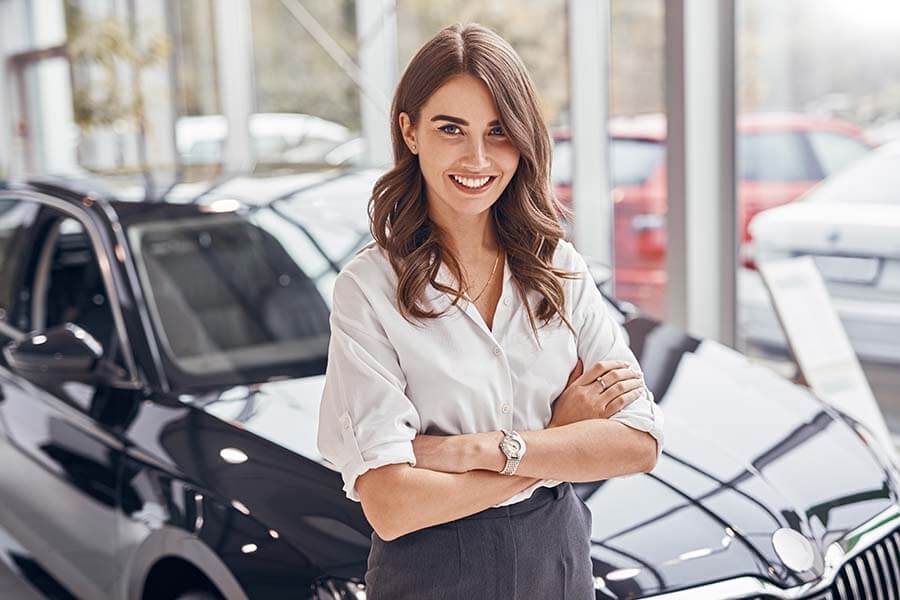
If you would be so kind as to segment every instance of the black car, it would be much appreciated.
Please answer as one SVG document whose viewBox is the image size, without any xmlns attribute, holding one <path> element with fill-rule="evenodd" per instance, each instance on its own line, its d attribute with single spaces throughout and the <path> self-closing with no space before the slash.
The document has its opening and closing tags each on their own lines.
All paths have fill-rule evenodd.
<svg viewBox="0 0 900 600">
<path fill-rule="evenodd" d="M 377 172 L 349 171 L 274 179 L 234 178 L 209 187 L 174 186 L 155 194 L 112 192 L 93 181 L 50 178 L 6 182 L 0 193 L 0 552 L 4 565 L 49 598 L 104 600 L 364 598 L 363 579 L 372 531 L 359 504 L 344 497 L 340 473 L 317 454 L 315 432 L 329 337 L 330 287 L 339 269 L 370 239 L 364 206 Z M 719 344 L 694 338 L 668 325 L 635 316 L 609 297 L 609 308 L 620 317 L 649 385 L 666 414 L 666 447 L 653 472 L 573 485 L 593 513 L 592 552 L 597 598 L 900 598 L 900 474 L 863 425 L 818 400 L 809 392 Z M 596 264 L 598 284 L 610 275 Z"/>
</svg>

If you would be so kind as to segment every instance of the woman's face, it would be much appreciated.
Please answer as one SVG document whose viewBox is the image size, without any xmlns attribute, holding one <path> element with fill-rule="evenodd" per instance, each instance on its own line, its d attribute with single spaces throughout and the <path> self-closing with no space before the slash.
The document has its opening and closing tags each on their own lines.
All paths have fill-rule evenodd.
<svg viewBox="0 0 900 600">
<path fill-rule="evenodd" d="M 407 112 L 400 113 L 400 126 L 407 144 L 418 156 L 426 187 L 429 209 L 446 216 L 473 216 L 488 210 L 506 187 L 516 170 L 519 159 L 519 153 L 500 124 L 494 100 L 487 86 L 478 78 L 466 74 L 452 78 L 434 92 L 422 107 L 417 125 L 412 127 Z"/>
</svg>

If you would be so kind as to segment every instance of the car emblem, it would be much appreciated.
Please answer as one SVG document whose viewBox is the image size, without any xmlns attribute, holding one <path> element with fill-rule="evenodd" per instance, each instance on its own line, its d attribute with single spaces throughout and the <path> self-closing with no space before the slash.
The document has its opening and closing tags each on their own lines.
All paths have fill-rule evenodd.
<svg viewBox="0 0 900 600">
<path fill-rule="evenodd" d="M 810 570 L 815 562 L 815 548 L 809 540 L 794 529 L 786 528 L 779 528 L 772 536 L 772 543 L 776 553 L 786 566 L 796 572 L 802 572 Z"/>
</svg>

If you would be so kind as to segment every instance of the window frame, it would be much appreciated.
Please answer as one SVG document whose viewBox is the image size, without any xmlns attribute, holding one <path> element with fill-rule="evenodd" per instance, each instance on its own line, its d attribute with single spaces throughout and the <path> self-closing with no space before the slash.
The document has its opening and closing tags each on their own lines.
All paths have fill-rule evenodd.
<svg viewBox="0 0 900 600">
<path fill-rule="evenodd" d="M 0 201 L 9 200 L 35 203 L 42 206 L 46 206 L 74 219 L 81 225 L 87 234 L 97 261 L 113 320 L 113 328 L 116 334 L 127 377 L 106 384 L 117 389 L 141 389 L 147 385 L 139 376 L 131 341 L 128 335 L 119 300 L 120 296 L 117 292 L 112 275 L 112 261 L 103 244 L 99 230 L 87 211 L 61 199 L 45 194 L 28 190 L 0 189 Z M 29 334 L 13 326 L 4 318 L 0 323 L 0 327 L 8 331 L 17 333 L 21 339 Z M 28 302 L 33 301 L 29 297 Z"/>
</svg>

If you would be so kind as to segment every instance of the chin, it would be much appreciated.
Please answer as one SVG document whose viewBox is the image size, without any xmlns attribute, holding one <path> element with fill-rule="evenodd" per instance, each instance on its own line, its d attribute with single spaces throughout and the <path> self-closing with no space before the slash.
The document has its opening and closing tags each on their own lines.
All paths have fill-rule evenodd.
<svg viewBox="0 0 900 600">
<path fill-rule="evenodd" d="M 469 202 L 470 203 L 456 201 L 449 203 L 451 208 L 458 213 L 473 216 L 478 215 L 490 209 L 496 201 L 496 198 L 489 201 L 482 199 L 481 200 Z"/>
</svg>

